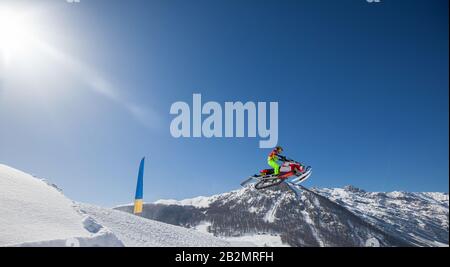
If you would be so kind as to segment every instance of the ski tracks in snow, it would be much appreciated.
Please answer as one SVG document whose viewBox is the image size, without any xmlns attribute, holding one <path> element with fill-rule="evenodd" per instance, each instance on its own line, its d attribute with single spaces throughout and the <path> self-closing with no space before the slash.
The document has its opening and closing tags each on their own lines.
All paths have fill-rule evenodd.
<svg viewBox="0 0 450 267">
<path fill-rule="evenodd" d="M 279 219 L 275 216 L 278 208 L 284 199 L 285 197 L 285 195 L 283 195 L 276 200 L 276 201 L 268 211 L 265 216 L 264 219 L 266 222 L 272 223 L 276 220 L 274 219 Z"/>
</svg>

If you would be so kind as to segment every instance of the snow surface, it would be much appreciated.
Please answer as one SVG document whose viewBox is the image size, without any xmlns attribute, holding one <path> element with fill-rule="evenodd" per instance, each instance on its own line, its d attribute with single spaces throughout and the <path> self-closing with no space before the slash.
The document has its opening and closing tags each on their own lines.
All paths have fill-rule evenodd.
<svg viewBox="0 0 450 267">
<path fill-rule="evenodd" d="M 276 234 L 248 234 L 244 235 L 235 237 L 227 237 L 226 240 L 233 243 L 234 244 L 238 244 L 235 246 L 252 247 L 290 247 L 289 245 L 282 242 L 281 237 L 280 235 Z"/>
<path fill-rule="evenodd" d="M 232 246 L 239 247 L 289 247 L 289 245 L 282 242 L 281 236 L 277 234 L 255 233 L 252 234 L 248 233 L 240 236 L 220 236 L 219 238 L 231 243 Z M 207 221 L 203 221 L 194 227 L 193 229 L 211 236 L 213 236 L 213 234 L 209 232 L 208 228 L 211 226 L 211 222 Z"/>
<path fill-rule="evenodd" d="M 151 220 L 113 209 L 103 208 L 87 204 L 79 204 L 82 211 L 88 214 L 101 224 L 111 229 L 126 246 L 141 247 L 172 247 L 176 246 L 197 247 L 219 247 L 230 246 L 229 242 L 214 237 L 191 229 L 167 224 Z"/>
<path fill-rule="evenodd" d="M 277 211 L 285 196 L 284 194 L 282 197 L 279 197 L 268 211 L 263 219 L 267 222 L 272 223 L 277 219 L 275 215 Z"/>
<path fill-rule="evenodd" d="M 154 221 L 116 210 L 85 204 L 76 203 L 65 197 L 57 186 L 46 181 L 4 165 L 0 165 L 0 246 L 121 246 L 214 246 L 218 247 L 230 246 L 230 242 L 193 230 Z"/>
<path fill-rule="evenodd" d="M 38 179 L 30 175 L 4 165 L 0 164 L 0 246 L 76 246 L 80 245 L 89 246 L 121 246 L 122 242 L 116 238 L 113 233 L 92 221 L 89 217 L 81 214 L 74 208 L 73 202 L 65 197 L 56 186 L 50 186 L 46 181 Z"/>
</svg>

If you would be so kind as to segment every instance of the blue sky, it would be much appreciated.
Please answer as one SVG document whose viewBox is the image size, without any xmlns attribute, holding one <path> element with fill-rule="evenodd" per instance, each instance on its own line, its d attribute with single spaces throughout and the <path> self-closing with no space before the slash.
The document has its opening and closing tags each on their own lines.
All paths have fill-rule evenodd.
<svg viewBox="0 0 450 267">
<path fill-rule="evenodd" d="M 448 39 L 448 1 L 402 1 L 384 0 L 380 3 L 368 3 L 364 0 L 320 1 L 218 1 L 117 1 L 83 0 L 76 5 L 62 1 L 21 1 L 2 1 L 0 8 L 11 10 L 11 14 L 30 13 L 29 26 L 40 43 L 26 42 L 13 52 L 6 53 L 0 72 L 0 162 L 49 179 L 64 189 L 65 194 L 76 200 L 110 206 L 133 201 L 139 158 L 147 156 L 143 198 L 148 202 L 163 198 L 182 198 L 219 193 L 238 188 L 241 180 L 265 167 L 268 149 L 259 149 L 258 138 L 172 138 L 168 127 L 174 116 L 169 114 L 170 105 L 177 101 L 192 102 L 192 93 L 201 93 L 204 102 L 209 101 L 277 101 L 279 105 L 279 144 L 285 148 L 285 154 L 314 167 L 313 177 L 304 184 L 311 187 L 340 187 L 350 184 L 372 191 L 448 191 L 449 164 Z"/>
</svg>

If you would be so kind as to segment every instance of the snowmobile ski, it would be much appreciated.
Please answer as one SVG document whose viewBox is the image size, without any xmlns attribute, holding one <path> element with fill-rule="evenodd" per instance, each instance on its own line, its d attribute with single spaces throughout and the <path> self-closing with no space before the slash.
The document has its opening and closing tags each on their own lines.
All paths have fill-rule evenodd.
<svg viewBox="0 0 450 267">
<path fill-rule="evenodd" d="M 242 186 L 245 186 L 246 185 L 254 179 L 256 177 L 250 177 L 239 184 Z"/>
<path fill-rule="evenodd" d="M 306 171 L 298 177 L 293 179 L 291 182 L 295 184 L 298 184 L 304 181 L 309 178 L 312 173 L 312 168 L 310 167 L 308 167 Z"/>
</svg>

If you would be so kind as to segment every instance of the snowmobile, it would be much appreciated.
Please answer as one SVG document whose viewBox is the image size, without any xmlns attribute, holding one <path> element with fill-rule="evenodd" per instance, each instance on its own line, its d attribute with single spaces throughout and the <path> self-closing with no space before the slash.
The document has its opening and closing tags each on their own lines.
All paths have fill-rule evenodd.
<svg viewBox="0 0 450 267">
<path fill-rule="evenodd" d="M 284 163 L 280 167 L 280 171 L 278 175 L 274 175 L 274 169 L 267 169 L 261 170 L 259 174 L 256 174 L 248 178 L 241 183 L 241 187 L 253 181 L 257 181 L 254 187 L 258 190 L 276 186 L 286 181 L 289 184 L 294 184 L 298 185 L 304 181 L 309 178 L 312 173 L 312 166 L 305 166 L 298 162 L 294 160 L 278 155 L 279 159 Z"/>
</svg>

